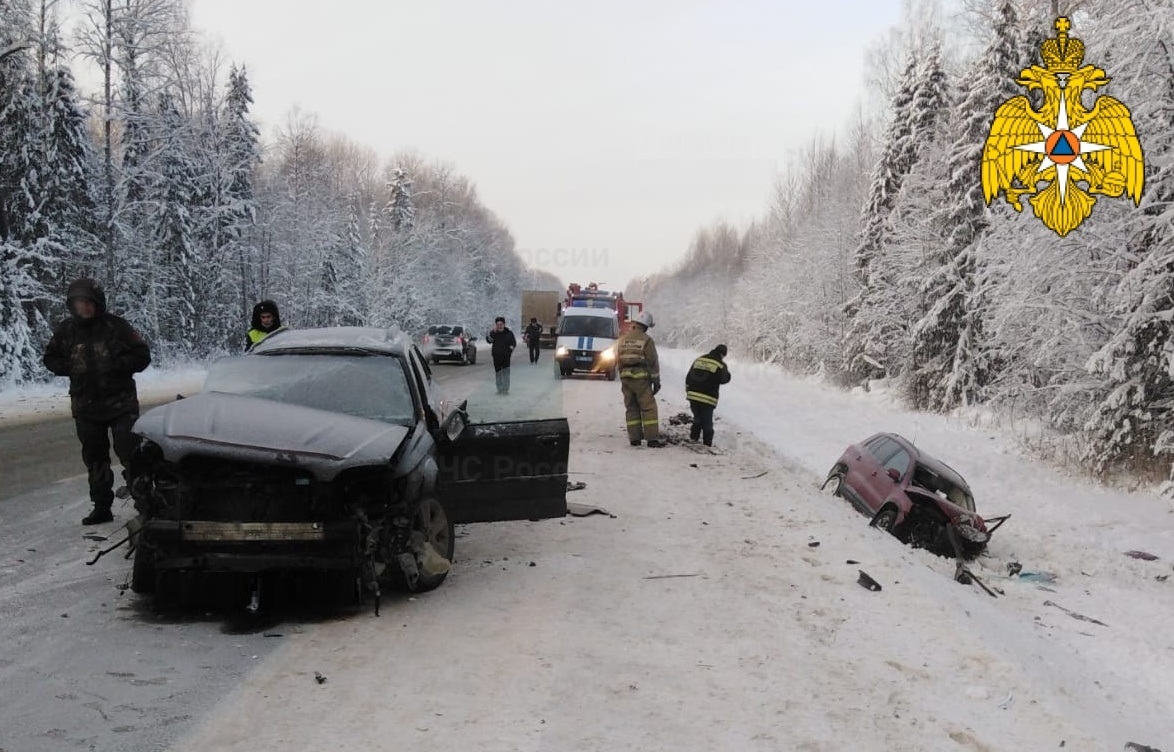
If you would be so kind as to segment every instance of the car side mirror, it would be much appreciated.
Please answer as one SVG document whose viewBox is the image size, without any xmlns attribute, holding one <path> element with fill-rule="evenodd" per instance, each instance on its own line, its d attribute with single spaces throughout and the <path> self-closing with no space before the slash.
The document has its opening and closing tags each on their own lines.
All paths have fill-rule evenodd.
<svg viewBox="0 0 1174 752">
<path fill-rule="evenodd" d="M 468 423 L 467 404 L 467 400 L 461 402 L 458 407 L 447 414 L 440 428 L 442 435 L 450 442 L 455 442 L 458 438 Z"/>
<path fill-rule="evenodd" d="M 887 471 L 888 476 L 895 482 L 899 482 L 901 477 L 900 472 L 895 468 L 888 468 Z"/>
</svg>

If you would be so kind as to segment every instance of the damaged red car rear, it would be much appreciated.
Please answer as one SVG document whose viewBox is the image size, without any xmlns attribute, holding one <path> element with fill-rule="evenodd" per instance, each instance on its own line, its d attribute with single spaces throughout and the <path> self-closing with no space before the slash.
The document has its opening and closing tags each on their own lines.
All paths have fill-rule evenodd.
<svg viewBox="0 0 1174 752">
<path fill-rule="evenodd" d="M 858 510 L 872 517 L 872 525 L 888 531 L 904 543 L 927 549 L 942 556 L 972 559 L 984 551 L 994 530 L 1006 520 L 1007 515 L 986 520 L 977 513 L 972 492 L 962 476 L 943 462 L 929 455 L 901 436 L 891 433 L 879 433 L 847 448 L 830 470 L 822 487 L 851 502 Z"/>
</svg>

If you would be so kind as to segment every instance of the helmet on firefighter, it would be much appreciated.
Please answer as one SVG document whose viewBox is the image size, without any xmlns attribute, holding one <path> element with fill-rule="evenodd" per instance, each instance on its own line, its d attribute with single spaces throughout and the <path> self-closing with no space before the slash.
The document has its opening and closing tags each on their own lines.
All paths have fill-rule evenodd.
<svg viewBox="0 0 1174 752">
<path fill-rule="evenodd" d="M 646 311 L 642 310 L 637 313 L 633 319 L 633 322 L 643 325 L 646 329 L 654 327 L 654 320 L 652 315 Z"/>
</svg>

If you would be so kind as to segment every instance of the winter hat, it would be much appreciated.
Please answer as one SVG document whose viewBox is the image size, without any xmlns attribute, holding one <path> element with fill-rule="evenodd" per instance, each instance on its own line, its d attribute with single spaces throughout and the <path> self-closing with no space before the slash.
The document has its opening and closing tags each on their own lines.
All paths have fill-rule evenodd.
<svg viewBox="0 0 1174 752">
<path fill-rule="evenodd" d="M 719 344 L 714 348 L 713 352 L 720 357 L 724 358 L 727 354 L 728 350 L 726 344 Z"/>
<path fill-rule="evenodd" d="M 71 310 L 74 299 L 85 299 L 94 303 L 100 313 L 105 312 L 106 298 L 102 286 L 95 280 L 91 278 L 80 278 L 68 285 L 66 296 L 66 304 Z"/>
<path fill-rule="evenodd" d="M 256 304 L 253 309 L 251 320 L 251 328 L 267 331 L 271 331 L 281 327 L 281 320 L 278 306 L 272 299 L 266 299 Z M 270 313 L 273 317 L 273 321 L 270 327 L 267 328 L 262 326 L 260 318 L 262 313 Z"/>
</svg>

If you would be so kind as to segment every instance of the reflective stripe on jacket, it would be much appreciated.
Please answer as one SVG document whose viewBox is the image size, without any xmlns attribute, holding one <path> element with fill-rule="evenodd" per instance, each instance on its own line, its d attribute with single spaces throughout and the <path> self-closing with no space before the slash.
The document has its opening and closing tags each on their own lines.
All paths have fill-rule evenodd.
<svg viewBox="0 0 1174 752">
<path fill-rule="evenodd" d="M 629 378 L 650 379 L 658 382 L 660 377 L 658 356 L 654 341 L 646 333 L 633 328 L 621 336 L 616 344 L 616 352 L 621 378 Z"/>
<path fill-rule="evenodd" d="M 686 378 L 686 397 L 689 401 L 712 406 L 716 406 L 718 401 L 720 385 L 730 382 L 730 374 L 728 368 L 722 359 L 716 356 L 713 351 L 696 359 L 691 366 Z"/>
</svg>

